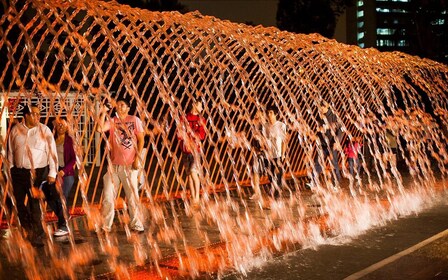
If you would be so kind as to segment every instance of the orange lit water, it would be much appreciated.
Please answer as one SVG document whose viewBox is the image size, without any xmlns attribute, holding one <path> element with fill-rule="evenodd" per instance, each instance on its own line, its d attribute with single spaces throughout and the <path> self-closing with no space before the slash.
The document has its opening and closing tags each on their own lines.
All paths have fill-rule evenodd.
<svg viewBox="0 0 448 280">
<path fill-rule="evenodd" d="M 113 103 L 116 97 L 130 96 L 138 115 L 147 127 L 145 181 L 141 195 L 147 228 L 143 238 L 135 238 L 125 225 L 128 217 L 120 210 L 116 227 L 125 232 L 127 245 L 132 246 L 133 258 L 129 264 L 120 258 L 122 245 L 116 236 L 96 236 L 92 244 L 76 244 L 71 234 L 68 252 L 60 253 L 50 239 L 44 251 L 47 261 L 44 266 L 37 252 L 17 230 L 2 251 L 12 262 L 22 265 L 28 279 L 49 279 L 63 276 L 78 278 L 76 270 L 101 254 L 107 256 L 107 265 L 117 278 L 134 277 L 129 265 L 147 265 L 161 277 L 165 273 L 159 264 L 166 260 L 161 247 L 173 247 L 175 267 L 192 278 L 207 272 L 220 274 L 230 268 L 243 273 L 250 269 L 255 259 L 265 259 L 293 244 L 314 247 L 340 236 L 354 236 L 371 227 L 400 216 L 416 213 L 429 205 L 446 185 L 448 104 L 447 99 L 448 67 L 436 62 L 400 53 L 381 53 L 376 50 L 344 45 L 316 34 L 304 35 L 282 32 L 274 28 L 251 27 L 193 13 L 158 13 L 135 9 L 111 1 L 2 1 L 0 50 L 1 54 L 0 85 L 3 99 L 1 117 L 6 119 L 20 109 L 16 101 L 39 96 L 48 101 L 44 110 L 51 117 L 67 111 L 76 144 L 78 180 L 75 196 L 67 205 L 81 205 L 92 231 L 101 224 L 98 206 L 101 200 L 101 174 L 105 172 L 109 158 L 97 144 L 107 136 L 92 133 L 97 125 L 100 103 Z M 251 181 L 251 141 L 255 134 L 254 118 L 256 110 L 273 103 L 280 109 L 279 119 L 288 125 L 288 157 L 282 166 L 290 179 L 284 185 L 283 197 L 273 201 L 266 199 L 270 209 L 265 209 L 248 200 L 251 190 L 246 183 Z M 199 209 L 191 208 L 176 132 L 186 107 L 194 98 L 203 102 L 207 134 L 200 153 L 204 168 L 201 177 L 203 195 Z M 337 143 L 344 182 L 335 186 L 333 173 L 328 170 L 316 184 L 311 197 L 303 188 L 303 178 L 294 174 L 302 174 L 314 179 L 313 157 L 316 152 L 317 121 L 323 101 L 330 103 L 344 132 L 344 141 Z M 364 137 L 363 179 L 350 177 L 342 151 L 347 138 Z M 398 149 L 403 167 L 397 168 L 386 140 L 387 129 L 399 141 Z M 1 185 L 3 216 L 9 222 L 14 209 L 4 207 L 6 192 L 11 190 L 7 174 Z M 7 171 L 6 140 L 2 139 L 2 162 Z M 194 225 L 193 229 L 185 227 L 185 217 Z M 98 162 L 98 168 L 92 168 L 91 162 Z M 2 125 L 6 136 L 9 128 Z M 18 224 L 13 215 L 13 228 Z M 73 98 L 83 102 L 72 103 Z M 221 246 L 212 246 L 218 240 Z"/>
</svg>

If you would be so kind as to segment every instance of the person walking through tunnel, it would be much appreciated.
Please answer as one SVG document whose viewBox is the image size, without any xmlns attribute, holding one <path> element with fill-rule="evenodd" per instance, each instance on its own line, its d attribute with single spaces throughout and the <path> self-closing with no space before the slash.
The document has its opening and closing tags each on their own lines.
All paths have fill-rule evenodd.
<svg viewBox="0 0 448 280">
<path fill-rule="evenodd" d="M 200 196 L 200 175 L 202 171 L 200 156 L 201 150 L 201 141 L 205 140 L 206 133 L 204 128 L 206 123 L 205 119 L 201 115 L 203 108 L 203 104 L 199 101 L 195 100 L 187 109 L 187 114 L 181 121 L 181 127 L 176 134 L 179 141 L 182 152 L 182 161 L 187 178 L 190 191 L 190 196 L 194 207 L 199 206 Z"/>
<path fill-rule="evenodd" d="M 145 131 L 143 127 L 142 122 L 137 116 L 129 115 L 130 103 L 127 99 L 122 98 L 118 98 L 115 104 L 116 116 L 106 120 L 106 116 L 109 110 L 106 106 L 103 107 L 98 124 L 97 131 L 101 133 L 109 131 L 109 146 L 110 166 L 108 166 L 107 171 L 103 178 L 104 185 L 103 190 L 102 210 L 103 222 L 102 230 L 106 232 L 110 232 L 112 228 L 115 212 L 115 200 L 121 182 L 126 196 L 130 220 L 129 228 L 133 231 L 139 233 L 144 232 L 144 227 L 142 221 L 142 213 L 138 193 L 138 174 L 142 160 L 139 155 L 141 154 L 144 144 L 144 139 Z"/>
<path fill-rule="evenodd" d="M 76 156 L 74 148 L 74 143 L 73 139 L 69 134 L 68 126 L 67 121 L 65 117 L 60 117 L 55 120 L 55 139 L 57 151 L 59 167 L 58 175 L 62 180 L 62 192 L 67 202 L 71 190 L 74 183 L 75 178 L 74 176 L 75 172 L 74 171 L 76 163 Z"/>
<path fill-rule="evenodd" d="M 348 160 L 350 174 L 352 177 L 355 176 L 359 177 L 361 175 L 360 170 L 361 172 L 361 166 L 359 157 L 360 151 L 361 153 L 362 144 L 359 139 L 362 137 L 353 137 L 347 144 L 344 150 Z M 355 171 L 355 167 L 356 169 L 356 174 Z"/>
<path fill-rule="evenodd" d="M 23 121 L 12 128 L 9 135 L 8 148 L 8 160 L 10 165 L 10 169 L 14 195 L 17 207 L 18 217 L 30 240 L 35 244 L 40 246 L 45 236 L 42 220 L 40 201 L 43 197 L 41 191 L 43 192 L 48 204 L 55 213 L 58 218 L 58 230 L 55 231 L 55 236 L 63 236 L 69 233 L 60 198 L 55 185 L 58 164 L 56 144 L 51 130 L 45 125 L 40 122 L 40 111 L 38 107 L 34 105 L 29 106 L 25 105 L 23 111 Z M 25 206 L 25 198 L 28 197 L 28 202 Z"/>
<path fill-rule="evenodd" d="M 286 158 L 287 138 L 287 133 L 286 124 L 282 122 L 278 119 L 279 112 L 277 106 L 272 105 L 267 108 L 268 125 L 266 129 L 267 131 L 267 145 L 268 159 L 270 163 L 270 169 L 269 173 L 270 181 L 272 185 L 271 194 L 274 197 L 280 195 L 282 188 L 283 167 L 283 163 Z"/>
<path fill-rule="evenodd" d="M 330 107 L 330 104 L 325 101 L 319 109 L 320 113 L 317 119 L 318 124 L 317 133 L 318 142 L 316 142 L 316 150 L 314 154 L 314 166 L 316 174 L 317 174 L 316 183 L 319 184 L 319 177 L 324 171 L 327 159 L 330 159 L 333 171 L 336 177 L 336 184 L 341 181 L 341 177 L 338 160 L 338 152 L 335 145 L 340 142 L 342 138 L 342 131 L 337 121 L 337 118 Z M 319 148 L 320 148 L 323 156 L 322 161 L 323 167 L 321 163 Z M 307 188 L 312 188 L 312 183 L 307 183 Z"/>
<path fill-rule="evenodd" d="M 266 155 L 267 148 L 266 145 L 267 141 L 266 130 L 267 122 L 266 117 L 262 109 L 258 109 L 256 113 L 254 120 L 254 128 L 252 137 L 253 137 L 251 144 L 253 150 L 252 165 L 252 182 L 254 193 L 250 198 L 252 200 L 258 200 L 262 202 L 262 196 L 260 186 L 260 177 L 264 175 L 268 175 L 267 172 L 269 169 L 269 162 Z"/>
</svg>

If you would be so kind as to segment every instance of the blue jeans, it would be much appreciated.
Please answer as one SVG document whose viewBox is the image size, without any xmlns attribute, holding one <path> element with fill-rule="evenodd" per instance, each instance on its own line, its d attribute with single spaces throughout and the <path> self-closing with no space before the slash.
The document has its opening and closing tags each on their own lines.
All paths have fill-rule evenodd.
<svg viewBox="0 0 448 280">
<path fill-rule="evenodd" d="M 329 157 L 331 157 L 331 162 L 333 166 L 337 179 L 339 182 L 341 180 L 341 176 L 338 163 L 338 151 L 336 150 L 329 149 L 325 147 L 323 147 L 324 156 L 324 160 L 325 160 Z M 315 159 L 315 168 L 318 174 L 322 173 L 323 169 L 319 162 L 319 157 L 317 153 L 316 152 Z"/>
<path fill-rule="evenodd" d="M 360 175 L 360 171 L 361 167 L 359 158 L 348 158 L 349 168 L 351 176 L 353 176 L 355 175 L 354 172 L 356 166 L 356 175 Z"/>
<path fill-rule="evenodd" d="M 70 193 L 72 187 L 74 183 L 74 176 L 72 175 L 70 176 L 64 176 L 63 181 L 62 191 L 65 198 L 67 200 Z"/>
</svg>

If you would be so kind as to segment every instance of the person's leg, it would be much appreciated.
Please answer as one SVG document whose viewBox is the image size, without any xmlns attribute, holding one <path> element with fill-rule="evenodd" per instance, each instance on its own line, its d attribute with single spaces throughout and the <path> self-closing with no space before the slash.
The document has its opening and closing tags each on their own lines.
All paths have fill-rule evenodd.
<svg viewBox="0 0 448 280">
<path fill-rule="evenodd" d="M 314 155 L 314 167 L 317 175 L 320 175 L 318 174 L 322 173 L 323 169 L 320 163 L 319 156 L 319 152 L 317 148 Z M 324 149 L 324 157 L 325 159 L 327 154 L 326 151 L 325 153 L 326 149 Z"/>
<path fill-rule="evenodd" d="M 275 197 L 279 196 L 280 192 L 281 182 L 281 180 L 279 185 L 279 168 L 278 164 L 277 159 L 272 159 L 270 162 L 270 172 L 269 170 L 270 175 L 269 176 L 271 184 L 271 194 L 274 198 Z"/>
<path fill-rule="evenodd" d="M 281 192 L 283 187 L 282 181 L 283 175 L 283 166 L 282 162 L 280 158 L 279 157 L 276 161 L 278 173 L 277 174 L 277 182 L 280 193 Z"/>
<path fill-rule="evenodd" d="M 193 166 L 193 155 L 191 154 L 183 154 L 182 160 L 186 177 L 188 187 L 190 191 L 190 200 L 193 201 L 195 200 L 196 196 L 194 183 L 193 179 L 191 175 Z"/>
<path fill-rule="evenodd" d="M 341 180 L 341 176 L 339 168 L 338 157 L 338 151 L 336 150 L 332 150 L 331 155 L 332 158 L 331 159 L 335 174 L 336 174 L 337 181 L 339 181 Z"/>
<path fill-rule="evenodd" d="M 354 174 L 354 159 L 352 158 L 348 158 L 349 168 L 350 174 L 353 178 Z"/>
<path fill-rule="evenodd" d="M 356 167 L 357 173 L 356 175 L 359 176 L 361 176 L 361 163 L 359 157 L 356 157 L 355 160 Z"/>
<path fill-rule="evenodd" d="M 113 223 L 115 212 L 114 208 L 116 195 L 118 189 L 119 183 L 119 179 L 116 173 L 115 166 L 114 166 L 108 168 L 114 169 L 113 175 L 111 172 L 113 170 L 109 170 L 103 177 L 103 195 L 102 193 L 103 198 L 101 206 L 101 210 L 103 218 L 103 229 L 106 231 L 110 231 Z"/>
<path fill-rule="evenodd" d="M 200 176 L 202 171 L 202 167 L 201 162 L 199 156 L 195 157 L 192 155 L 190 155 L 191 164 L 190 177 L 190 187 L 194 189 L 193 194 L 194 192 L 194 196 L 192 193 L 193 203 L 198 204 L 200 200 Z"/>
<path fill-rule="evenodd" d="M 13 190 L 13 194 L 15 199 L 15 203 L 19 220 L 21 225 L 25 230 L 30 231 L 32 228 L 32 223 L 31 216 L 30 212 L 28 208 L 25 204 L 25 197 L 30 195 L 29 189 L 31 184 L 30 181 L 31 180 L 30 171 L 13 167 L 11 170 L 11 174 Z"/>
<path fill-rule="evenodd" d="M 252 178 L 253 183 L 253 187 L 254 193 L 250 198 L 251 199 L 256 199 L 261 197 L 260 180 L 260 175 L 256 172 L 254 170 Z"/>
<path fill-rule="evenodd" d="M 134 170 L 130 168 L 127 168 L 123 166 L 119 167 L 118 175 L 121 182 L 126 196 L 128 208 L 130 219 L 130 229 L 138 231 L 143 231 L 144 229 L 142 221 L 142 217 L 141 206 L 139 201 L 138 190 L 138 170 Z"/>
<path fill-rule="evenodd" d="M 190 186 L 192 189 L 193 195 L 192 193 L 193 201 L 195 204 L 199 203 L 200 199 L 200 181 L 198 172 L 196 170 L 192 170 L 189 179 L 190 177 Z"/>
<path fill-rule="evenodd" d="M 256 199 L 261 198 L 260 181 L 260 176 L 262 165 L 261 159 L 259 156 L 255 155 L 254 154 L 253 162 L 252 166 L 253 166 L 252 182 L 254 193 L 250 198 L 251 199 Z"/>
<path fill-rule="evenodd" d="M 34 231 L 37 236 L 42 236 L 44 233 L 43 225 L 45 224 L 43 217 L 40 203 L 42 199 L 38 198 L 34 198 L 29 194 L 28 204 L 29 202 Z M 33 183 L 34 187 L 38 188 L 41 186 L 42 182 L 47 180 L 48 174 L 48 165 L 47 167 L 35 169 L 35 179 Z"/>
<path fill-rule="evenodd" d="M 55 184 L 48 184 L 48 183 L 43 186 L 42 191 L 44 192 L 47 203 L 58 218 L 58 229 L 66 231 L 68 230 L 66 220 L 63 209 L 59 192 L 57 191 L 56 186 Z"/>
<path fill-rule="evenodd" d="M 62 189 L 64 197 L 66 199 L 67 205 L 68 203 L 68 198 L 71 190 L 74 183 L 74 176 L 65 176 L 63 179 L 63 184 Z"/>
</svg>

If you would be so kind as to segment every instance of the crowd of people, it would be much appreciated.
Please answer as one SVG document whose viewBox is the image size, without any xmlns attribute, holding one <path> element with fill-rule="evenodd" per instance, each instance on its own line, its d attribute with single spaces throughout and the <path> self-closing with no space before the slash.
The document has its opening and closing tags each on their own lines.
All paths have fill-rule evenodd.
<svg viewBox="0 0 448 280">
<path fill-rule="evenodd" d="M 40 121 L 40 112 L 37 106 L 24 106 L 22 122 L 18 123 L 10 130 L 8 142 L 8 157 L 14 196 L 16 202 L 19 221 L 31 241 L 38 241 L 46 236 L 41 220 L 41 204 L 44 198 L 58 218 L 57 229 L 52 233 L 57 237 L 68 235 L 71 231 L 67 225 L 68 215 L 64 204 L 69 196 L 75 180 L 76 157 L 73 138 L 66 118 L 58 117 L 53 121 L 54 131 Z M 120 185 L 123 187 L 130 219 L 128 225 L 131 231 L 140 233 L 145 231 L 142 205 L 139 201 L 139 172 L 146 161 L 142 156 L 146 129 L 139 117 L 129 114 L 130 106 L 129 100 L 119 97 L 114 103 L 115 115 L 111 116 L 108 106 L 102 106 L 97 125 L 96 131 L 106 136 L 108 141 L 106 147 L 108 164 L 107 171 L 103 177 L 103 184 L 101 208 L 102 223 L 96 230 L 107 233 L 112 230 L 115 213 L 115 203 Z M 281 196 L 285 183 L 283 177 L 289 137 L 286 124 L 280 120 L 280 113 L 277 107 L 271 105 L 257 110 L 251 131 L 252 175 L 253 194 L 250 199 L 259 201 L 264 205 L 265 197 L 260 186 L 260 178 L 266 175 L 271 185 L 266 194 L 273 199 Z M 206 120 L 202 115 L 203 103 L 197 100 L 192 102 L 178 123 L 177 137 L 182 155 L 182 167 L 185 172 L 192 208 L 199 207 L 201 192 L 201 179 L 203 175 L 203 162 L 202 146 L 206 136 Z M 314 166 L 317 176 L 322 173 L 328 158 L 333 168 L 334 177 L 337 181 L 341 180 L 338 151 L 334 146 L 342 141 L 342 133 L 337 118 L 327 102 L 320 107 L 315 147 L 321 147 L 315 153 Z M 361 172 L 359 156 L 362 148 L 362 138 L 350 138 L 344 149 L 348 163 L 351 176 L 357 176 Z M 59 192 L 57 185 L 61 187 Z"/>
</svg>

